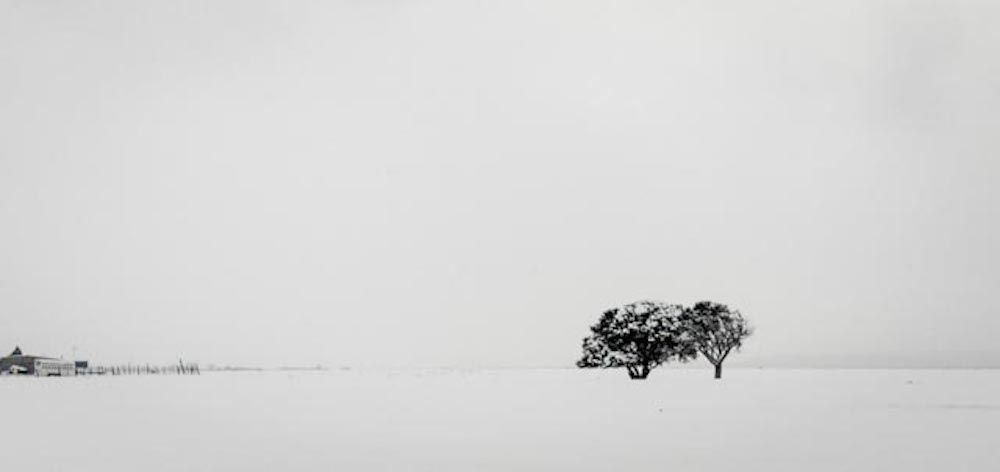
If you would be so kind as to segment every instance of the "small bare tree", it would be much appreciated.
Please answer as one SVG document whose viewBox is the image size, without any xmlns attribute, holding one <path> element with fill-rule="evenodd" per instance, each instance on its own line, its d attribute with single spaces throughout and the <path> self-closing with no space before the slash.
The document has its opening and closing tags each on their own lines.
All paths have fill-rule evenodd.
<svg viewBox="0 0 1000 472">
<path fill-rule="evenodd" d="M 731 352 L 740 348 L 745 340 L 752 334 L 753 330 L 739 311 L 735 310 L 730 310 L 728 306 L 708 301 L 702 301 L 685 310 L 683 317 L 683 323 L 692 337 L 696 348 L 715 368 L 715 378 L 720 379 L 722 375 L 722 367 L 723 363 Z"/>
</svg>

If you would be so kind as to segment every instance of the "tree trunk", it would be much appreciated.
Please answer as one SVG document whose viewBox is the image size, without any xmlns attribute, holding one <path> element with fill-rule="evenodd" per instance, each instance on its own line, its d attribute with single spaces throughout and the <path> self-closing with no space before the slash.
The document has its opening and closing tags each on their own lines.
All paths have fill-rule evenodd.
<svg viewBox="0 0 1000 472">
<path fill-rule="evenodd" d="M 649 374 L 651 369 L 647 366 L 640 366 L 632 367 L 628 367 L 629 377 L 634 380 L 639 380 L 646 379 Z"/>
<path fill-rule="evenodd" d="M 715 364 L 715 369 L 714 378 L 717 379 L 721 379 L 722 373 L 722 365 L 720 362 L 719 364 Z"/>
</svg>

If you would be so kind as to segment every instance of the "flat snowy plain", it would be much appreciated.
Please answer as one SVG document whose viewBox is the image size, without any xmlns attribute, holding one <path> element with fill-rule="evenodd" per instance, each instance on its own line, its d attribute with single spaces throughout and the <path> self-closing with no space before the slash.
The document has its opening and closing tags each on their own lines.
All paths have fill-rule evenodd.
<svg viewBox="0 0 1000 472">
<path fill-rule="evenodd" d="M 197 376 L 139 376 L 59 378 L 0 378 L 0 398 L 5 406 L 0 427 L 0 471 L 430 471 L 983 471 L 1000 469 L 1000 370 L 799 370 L 727 369 L 723 381 L 714 381 L 707 369 L 656 369 L 647 381 L 630 381 L 623 371 L 539 370 L 435 370 L 287 372 L 212 372 Z"/>
</svg>

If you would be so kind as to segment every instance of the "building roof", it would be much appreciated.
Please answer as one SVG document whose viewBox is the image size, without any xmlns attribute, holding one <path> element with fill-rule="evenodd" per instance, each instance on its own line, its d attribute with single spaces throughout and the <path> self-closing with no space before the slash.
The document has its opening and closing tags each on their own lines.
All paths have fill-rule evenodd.
<svg viewBox="0 0 1000 472">
<path fill-rule="evenodd" d="M 32 361 L 36 359 L 51 360 L 60 360 L 51 357 L 32 355 L 24 355 L 21 350 L 18 345 L 10 355 L 0 358 L 0 360 L 17 360 Z"/>
</svg>

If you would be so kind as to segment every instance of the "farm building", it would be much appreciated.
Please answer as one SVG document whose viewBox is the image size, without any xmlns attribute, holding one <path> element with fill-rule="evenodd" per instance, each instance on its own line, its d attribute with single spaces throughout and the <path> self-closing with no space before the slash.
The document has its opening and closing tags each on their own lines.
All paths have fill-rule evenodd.
<svg viewBox="0 0 1000 472">
<path fill-rule="evenodd" d="M 33 355 L 24 355 L 19 347 L 16 347 L 14 351 L 9 355 L 0 359 L 0 373 L 7 374 L 21 374 L 41 376 L 71 376 L 76 374 L 76 366 L 74 362 L 65 360 Z"/>
</svg>

